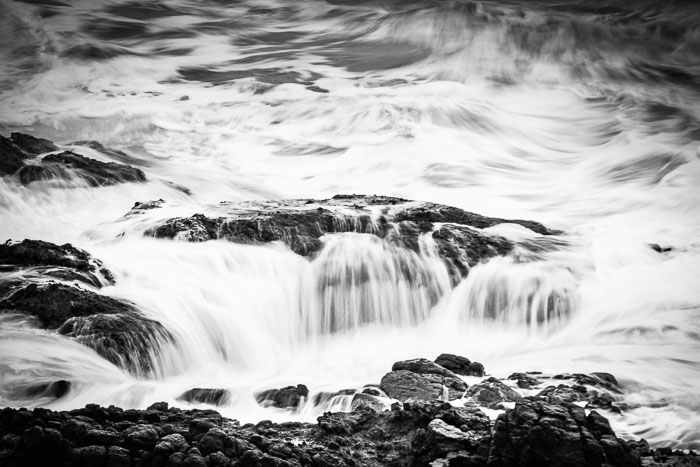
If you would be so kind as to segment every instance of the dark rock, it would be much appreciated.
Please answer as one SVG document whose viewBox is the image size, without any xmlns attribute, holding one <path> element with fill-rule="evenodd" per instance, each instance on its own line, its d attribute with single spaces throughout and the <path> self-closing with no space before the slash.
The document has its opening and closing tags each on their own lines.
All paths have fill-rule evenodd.
<svg viewBox="0 0 700 467">
<path fill-rule="evenodd" d="M 51 283 L 49 284 L 31 284 L 15 291 L 7 298 L 0 301 L 0 312 L 26 314 L 36 318 L 41 327 L 58 331 L 62 334 L 73 338 L 95 350 L 111 362 L 136 373 L 146 373 L 151 369 L 161 344 L 170 340 L 170 335 L 158 322 L 145 318 L 133 305 L 90 291 L 62 284 Z"/>
<path fill-rule="evenodd" d="M 35 156 L 49 152 L 56 151 L 59 149 L 52 141 L 46 139 L 40 138 L 25 134 L 16 132 L 9 135 L 13 144 L 29 155 Z"/>
<path fill-rule="evenodd" d="M 74 448 L 71 453 L 71 464 L 76 466 L 85 467 L 105 466 L 107 462 L 107 448 L 103 446 L 85 446 L 87 447 Z"/>
<path fill-rule="evenodd" d="M 639 465 L 639 459 L 632 450 L 614 436 L 597 415 L 587 419 L 583 410 L 575 405 L 557 405 L 530 398 L 526 398 L 516 403 L 515 408 L 500 415 L 496 422 L 489 457 L 489 465 L 498 466 L 597 466 L 601 465 L 632 466 Z"/>
<path fill-rule="evenodd" d="M 45 383 L 32 383 L 18 391 L 18 396 L 34 399 L 46 397 L 57 399 L 61 398 L 70 392 L 72 384 L 70 381 L 63 380 L 54 381 Z"/>
<path fill-rule="evenodd" d="M 272 389 L 261 392 L 255 395 L 256 401 L 261 405 L 265 406 L 267 405 L 280 408 L 286 408 L 296 410 L 303 398 L 308 398 L 309 391 L 305 385 L 300 384 L 296 386 L 290 386 L 279 389 Z"/>
<path fill-rule="evenodd" d="M 156 445 L 159 439 L 158 434 L 154 427 L 150 425 L 136 425 L 124 431 L 126 437 L 123 446 L 133 452 L 137 452 L 140 450 L 152 450 Z"/>
<path fill-rule="evenodd" d="M 39 270 L 43 274 L 68 280 L 77 280 L 96 287 L 103 285 L 97 275 L 102 275 L 108 283 L 112 278 L 112 274 L 103 266 L 101 261 L 92 257 L 89 253 L 70 244 L 58 245 L 38 240 L 25 239 L 21 242 L 13 242 L 9 240 L 4 244 L 0 244 L 0 264 L 21 267 L 46 267 Z"/>
<path fill-rule="evenodd" d="M 203 403 L 218 406 L 226 404 L 230 398 L 230 391 L 223 389 L 194 388 L 189 390 L 177 397 L 177 400 L 180 400 L 192 403 Z"/>
<path fill-rule="evenodd" d="M 146 182 L 145 174 L 139 169 L 126 165 L 111 162 L 107 163 L 88 158 L 68 151 L 62 153 L 49 155 L 42 158 L 41 165 L 23 167 L 18 173 L 21 183 L 26 185 L 33 182 L 42 180 L 61 179 L 69 180 L 73 176 L 80 178 L 90 186 L 95 187 L 111 185 L 128 182 Z"/>
<path fill-rule="evenodd" d="M 226 433 L 218 427 L 214 427 L 209 430 L 199 442 L 199 448 L 204 455 L 210 454 L 219 451 L 223 452 L 230 448 L 232 445 Z"/>
<path fill-rule="evenodd" d="M 0 175 L 8 175 L 13 174 L 23 167 L 26 159 L 30 157 L 30 156 L 26 154 L 9 139 L 0 135 Z"/>
<path fill-rule="evenodd" d="M 540 380 L 528 374 L 524 373 L 513 373 L 507 378 L 510 380 L 516 380 L 519 388 L 526 389 L 531 389 L 536 386 L 542 383 Z"/>
<path fill-rule="evenodd" d="M 570 386 L 562 384 L 556 387 L 554 386 L 548 386 L 536 395 L 536 397 L 545 399 L 550 403 L 571 403 L 586 400 L 585 387 L 583 387 L 583 391 L 578 391 Z"/>
<path fill-rule="evenodd" d="M 381 412 L 389 409 L 389 404 L 381 398 L 373 395 L 363 393 L 359 393 L 354 395 L 351 404 L 351 409 L 356 410 L 360 408 L 365 407 L 378 412 Z"/>
<path fill-rule="evenodd" d="M 520 400 L 522 396 L 516 391 L 498 379 L 491 377 L 478 384 L 471 386 L 467 392 L 467 396 L 473 398 L 479 404 L 491 408 L 497 408 L 502 402 L 514 402 Z"/>
<path fill-rule="evenodd" d="M 409 371 L 420 374 L 433 374 L 443 376 L 456 377 L 456 375 L 451 371 L 442 366 L 427 359 L 421 358 L 413 359 L 397 362 L 392 365 L 392 371 L 400 371 L 402 370 Z"/>
<path fill-rule="evenodd" d="M 403 402 L 409 399 L 430 400 L 442 399 L 445 395 L 448 400 L 452 400 L 461 398 L 467 390 L 467 386 L 460 378 L 453 376 L 444 376 L 432 373 L 428 373 L 422 374 L 406 370 L 398 370 L 386 374 L 382 379 L 380 385 L 381 389 L 390 397 Z"/>
<path fill-rule="evenodd" d="M 158 200 L 139 202 L 136 202 L 127 215 L 145 211 L 155 209 L 161 208 L 165 202 L 162 198 Z"/>
<path fill-rule="evenodd" d="M 171 218 L 145 233 L 150 236 L 198 242 L 222 238 L 236 243 L 255 244 L 281 241 L 297 254 L 304 256 L 314 256 L 324 245 L 319 239 L 326 234 L 349 232 L 372 234 L 397 247 L 420 253 L 419 236 L 431 232 L 440 256 L 448 267 L 454 284 L 466 276 L 471 267 L 494 256 L 508 253 L 513 247 L 513 243 L 501 237 L 480 231 L 480 229 L 505 222 L 515 222 L 543 234 L 554 233 L 535 222 L 487 218 L 455 208 L 431 203 L 418 203 L 392 197 L 352 195 L 338 195 L 328 200 L 311 200 L 307 199 L 241 203 L 222 203 L 211 211 L 216 215 L 199 213 L 187 218 Z M 436 229 L 432 222 L 447 222 Z M 380 217 L 373 213 L 381 212 Z"/>
<path fill-rule="evenodd" d="M 470 376 L 484 376 L 485 372 L 483 365 L 477 362 L 472 362 L 467 358 L 451 354 L 442 354 L 436 358 L 435 363 L 459 375 Z"/>
<path fill-rule="evenodd" d="M 120 150 L 113 149 L 105 146 L 97 141 L 83 141 L 70 142 L 70 146 L 81 146 L 90 148 L 103 154 L 114 160 L 118 161 L 124 164 L 133 165 L 149 165 L 144 160 L 131 156 Z"/>
</svg>

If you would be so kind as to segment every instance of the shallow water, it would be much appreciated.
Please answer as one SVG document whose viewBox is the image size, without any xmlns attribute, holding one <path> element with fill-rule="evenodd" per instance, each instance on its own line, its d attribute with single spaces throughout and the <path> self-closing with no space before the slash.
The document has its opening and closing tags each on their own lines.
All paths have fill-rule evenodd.
<svg viewBox="0 0 700 467">
<path fill-rule="evenodd" d="M 118 281 L 103 293 L 132 301 L 150 317 L 160 320 L 177 339 L 165 350 L 154 373 L 142 378 L 124 373 L 87 348 L 51 334 L 31 330 L 26 323 L 3 321 L 0 340 L 0 402 L 4 405 L 81 406 L 88 402 L 136 407 L 174 398 L 191 387 L 227 387 L 234 395 L 222 412 L 237 419 L 313 419 L 329 406 L 307 407 L 296 415 L 258 407 L 252 397 L 254 391 L 304 382 L 314 394 L 376 383 L 396 360 L 454 352 L 484 363 L 490 374 L 503 378 L 514 371 L 611 372 L 622 382 L 631 410 L 611 420 L 621 435 L 647 438 L 653 445 L 700 449 L 700 107 L 700 9 L 694 2 L 540 1 L 314 1 L 246 0 L 235 2 L 178 0 L 153 2 L 76 0 L 0 2 L 0 131 L 23 131 L 64 144 L 93 139 L 127 154 L 124 162 L 144 169 L 150 182 L 99 188 L 43 182 L 23 187 L 10 178 L 0 180 L 0 238 L 72 242 L 105 261 Z M 558 248 L 540 251 L 532 246 L 473 268 L 468 278 L 452 289 L 447 272 L 425 241 L 420 254 L 407 254 L 366 235 L 329 236 L 320 255 L 311 263 L 279 245 L 245 246 L 216 241 L 199 244 L 159 241 L 142 236 L 158 215 L 192 215 L 222 201 L 329 197 L 339 193 L 383 194 L 442 203 L 491 216 L 535 220 L 565 232 Z M 77 388 L 60 401 L 9 399 L 10 388 L 22 383 L 70 378 Z M 136 201 L 166 198 L 165 212 L 115 223 Z M 538 236 L 516 225 L 489 228 L 502 236 L 537 243 Z M 85 156 L 109 160 L 92 149 L 79 148 Z M 657 254 L 650 243 L 672 250 Z"/>
</svg>

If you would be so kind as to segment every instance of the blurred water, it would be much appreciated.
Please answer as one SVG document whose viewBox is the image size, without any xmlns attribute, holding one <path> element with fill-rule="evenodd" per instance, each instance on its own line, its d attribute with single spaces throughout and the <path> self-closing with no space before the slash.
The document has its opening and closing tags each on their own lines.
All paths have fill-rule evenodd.
<svg viewBox="0 0 700 467">
<path fill-rule="evenodd" d="M 15 2 L 0 0 L 0 131 L 25 131 L 63 144 L 93 139 L 124 152 L 150 178 L 147 184 L 92 188 L 74 183 L 35 183 L 25 188 L 8 178 L 0 180 L 0 237 L 74 243 L 104 260 L 118 281 L 103 293 L 133 301 L 146 315 L 162 322 L 176 339 L 165 348 L 159 377 L 135 378 L 67 339 L 31 330 L 25 323 L 3 321 L 0 342 L 0 401 L 5 405 L 80 406 L 89 402 L 139 407 L 174 398 L 191 387 L 224 387 L 234 394 L 223 413 L 244 420 L 301 418 L 309 421 L 330 406 L 306 407 L 297 415 L 257 407 L 254 391 L 304 382 L 315 394 L 376 383 L 396 360 L 454 352 L 485 363 L 488 372 L 503 378 L 513 371 L 575 372 L 608 371 L 622 380 L 632 410 L 612 419 L 616 429 L 627 436 L 644 436 L 656 445 L 700 448 L 700 92 L 700 10 L 694 2 L 538 1 L 312 1 L 248 0 L 237 2 L 174 0 L 156 2 L 79 0 Z M 326 198 L 338 193 L 375 193 L 444 203 L 487 215 L 536 220 L 566 233 L 559 248 L 539 250 L 537 236 L 512 225 L 488 229 L 527 245 L 509 256 L 476 266 L 454 290 L 427 237 L 422 239 L 421 253 L 407 253 L 366 234 L 329 235 L 318 258 L 310 263 L 280 246 L 174 243 L 141 237 L 157 216 L 192 214 L 218 202 L 284 198 Z M 63 399 L 8 400 L 11 391 L 32 380 L 49 382 L 70 377 L 76 388 Z M 137 201 L 162 198 L 170 202 L 165 210 L 113 224 Z M 91 149 L 80 148 L 86 156 L 110 160 Z M 653 243 L 672 250 L 661 255 L 648 246 Z M 347 410 L 347 399 L 327 401 Z"/>
</svg>

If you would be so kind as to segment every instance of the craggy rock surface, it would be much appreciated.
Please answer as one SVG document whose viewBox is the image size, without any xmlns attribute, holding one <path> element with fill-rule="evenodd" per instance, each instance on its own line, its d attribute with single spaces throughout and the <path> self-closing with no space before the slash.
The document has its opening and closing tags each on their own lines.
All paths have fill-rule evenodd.
<svg viewBox="0 0 700 467">
<path fill-rule="evenodd" d="M 147 318 L 132 304 L 100 294 L 96 290 L 113 282 L 112 274 L 97 260 L 84 251 L 69 244 L 59 246 L 48 242 L 32 240 L 25 240 L 19 243 L 7 242 L 0 246 L 0 314 L 29 317 L 36 327 L 56 331 L 92 348 L 111 362 L 136 374 L 148 374 L 158 356 L 161 343 L 170 340 L 169 334 L 161 324 Z"/>
<path fill-rule="evenodd" d="M 504 223 L 513 223 L 521 225 L 540 235 L 549 236 L 556 233 L 535 222 L 489 218 L 452 207 L 383 196 L 337 195 L 329 200 L 313 200 L 309 199 L 240 203 L 221 203 L 206 214 L 200 213 L 191 216 L 166 219 L 145 233 L 150 236 L 198 242 L 216 239 L 225 239 L 236 243 L 255 244 L 279 241 L 284 243 L 294 252 L 303 256 L 313 256 L 323 247 L 322 236 L 335 233 L 354 232 L 374 235 L 394 245 L 419 253 L 422 248 L 421 242 L 428 238 L 434 243 L 439 255 L 446 264 L 455 283 L 464 277 L 472 266 L 493 256 L 507 254 L 514 246 L 511 241 L 481 229 Z"/>
<path fill-rule="evenodd" d="M 261 405 L 296 410 L 302 400 L 308 398 L 309 392 L 308 388 L 304 384 L 299 384 L 296 386 L 290 386 L 279 389 L 270 389 L 257 394 L 255 397 L 257 402 Z"/>
<path fill-rule="evenodd" d="M 54 412 L 44 409 L 3 409 L 0 413 L 0 464 L 7 467 L 64 466 L 349 466 L 636 466 L 661 457 L 642 442 L 628 443 L 615 437 L 606 420 L 594 411 L 587 415 L 577 406 L 552 404 L 532 399 L 524 399 L 499 417 L 494 427 L 483 412 L 475 408 L 455 407 L 447 403 L 412 401 L 380 413 L 364 407 L 349 413 L 325 413 L 316 424 L 262 422 L 242 426 L 234 420 L 225 419 L 213 410 L 181 410 L 160 402 L 143 411 L 93 405 L 67 412 Z M 694 456 L 668 452 L 665 459 L 677 458 L 695 461 Z"/>
<path fill-rule="evenodd" d="M 40 160 L 31 160 L 43 154 L 58 151 L 59 147 L 52 142 L 48 140 L 20 133 L 12 133 L 9 138 L 0 136 L 0 175 L 16 175 L 22 184 L 27 185 L 36 181 L 57 179 L 68 180 L 77 178 L 93 187 L 110 185 L 127 182 L 142 182 L 146 180 L 145 174 L 139 169 L 125 164 L 110 162 L 103 162 L 80 155 L 70 151 L 65 151 L 45 156 Z M 132 162 L 136 160 L 120 151 L 115 151 L 95 142 L 77 142 L 77 146 L 87 146 L 116 160 Z"/>
<path fill-rule="evenodd" d="M 415 359 L 397 362 L 392 366 L 392 371 L 386 374 L 381 380 L 380 387 L 388 396 L 403 402 L 409 399 L 429 400 L 442 399 L 452 400 L 461 398 L 467 390 L 467 385 L 455 374 L 449 370 L 437 364 L 426 359 Z"/>
<path fill-rule="evenodd" d="M 68 151 L 57 154 L 51 154 L 43 158 L 40 165 L 26 165 L 17 172 L 22 184 L 26 185 L 36 181 L 56 179 L 70 180 L 74 175 L 93 187 L 104 186 L 127 182 L 144 182 L 146 178 L 142 170 L 126 165 L 109 162 L 100 162 Z"/>
</svg>

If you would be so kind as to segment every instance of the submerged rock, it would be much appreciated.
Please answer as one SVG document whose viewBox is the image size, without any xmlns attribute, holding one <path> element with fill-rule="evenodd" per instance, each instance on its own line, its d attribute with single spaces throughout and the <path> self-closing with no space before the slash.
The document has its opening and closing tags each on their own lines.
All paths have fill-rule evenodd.
<svg viewBox="0 0 700 467">
<path fill-rule="evenodd" d="M 225 389 L 194 388 L 185 392 L 176 398 L 179 400 L 194 403 L 201 403 L 219 406 L 224 405 L 230 398 L 230 392 Z"/>
</svg>

